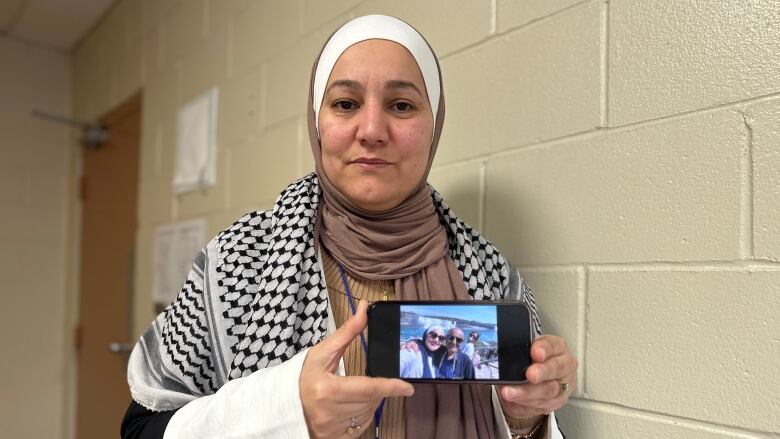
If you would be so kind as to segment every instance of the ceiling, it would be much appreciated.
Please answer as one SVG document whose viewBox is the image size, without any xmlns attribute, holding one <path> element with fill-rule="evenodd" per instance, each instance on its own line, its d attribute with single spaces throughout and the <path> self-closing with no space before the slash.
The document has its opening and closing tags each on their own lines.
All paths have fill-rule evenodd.
<svg viewBox="0 0 780 439">
<path fill-rule="evenodd" d="M 70 51 L 78 42 L 106 12 L 115 0 L 0 0 L 0 35 L 17 40 L 42 46 L 52 49 L 64 51 Z"/>
</svg>

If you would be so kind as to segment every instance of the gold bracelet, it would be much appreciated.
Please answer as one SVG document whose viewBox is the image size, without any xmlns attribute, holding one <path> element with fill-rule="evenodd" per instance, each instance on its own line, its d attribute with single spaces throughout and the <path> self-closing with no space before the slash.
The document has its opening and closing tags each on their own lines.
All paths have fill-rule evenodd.
<svg viewBox="0 0 780 439">
<path fill-rule="evenodd" d="M 543 425 L 545 424 L 548 417 L 549 416 L 545 415 L 540 418 L 529 432 L 525 433 L 514 433 L 510 432 L 511 439 L 530 439 L 534 438 L 537 433 L 541 430 Z M 525 423 L 534 418 L 523 418 L 519 419 L 513 418 L 506 416 L 508 425 L 512 428 L 527 428 L 529 425 L 521 426 L 521 424 Z"/>
<path fill-rule="evenodd" d="M 536 425 L 543 415 L 534 416 L 526 418 L 514 418 L 510 416 L 505 413 L 505 418 L 508 425 L 510 429 L 525 429 L 530 428 Z"/>
</svg>

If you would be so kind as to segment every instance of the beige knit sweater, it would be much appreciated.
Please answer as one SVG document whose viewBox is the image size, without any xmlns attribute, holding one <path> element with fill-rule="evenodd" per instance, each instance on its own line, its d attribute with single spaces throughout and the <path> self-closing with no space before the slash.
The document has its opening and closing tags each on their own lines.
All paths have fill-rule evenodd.
<svg viewBox="0 0 780 439">
<path fill-rule="evenodd" d="M 352 315 L 337 263 L 323 247 L 322 253 L 326 282 L 330 301 L 337 327 L 341 325 Z M 361 301 L 366 300 L 370 302 L 396 299 L 392 281 L 381 281 L 358 279 L 347 274 L 347 281 L 356 306 Z M 405 439 L 405 397 L 386 398 L 380 425 L 380 431 L 382 439 Z M 366 362 L 360 339 L 358 336 L 347 348 L 343 356 L 347 376 L 365 375 Z M 362 439 L 375 439 L 373 422 L 360 437 Z"/>
</svg>

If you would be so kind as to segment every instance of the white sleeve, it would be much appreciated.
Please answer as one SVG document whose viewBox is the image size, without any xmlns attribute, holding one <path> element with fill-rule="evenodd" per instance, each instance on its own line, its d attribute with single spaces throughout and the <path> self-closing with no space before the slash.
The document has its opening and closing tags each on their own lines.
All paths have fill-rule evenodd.
<svg viewBox="0 0 780 439">
<path fill-rule="evenodd" d="M 422 363 L 422 357 L 420 352 L 411 352 L 405 349 L 401 349 L 399 355 L 399 377 L 404 378 L 419 378 L 423 376 Z"/>
<path fill-rule="evenodd" d="M 231 439 L 269 437 L 284 439 L 310 438 L 299 394 L 299 376 L 308 351 L 307 348 L 282 364 L 257 371 L 248 376 L 229 381 L 214 394 L 193 400 L 178 410 L 171 419 L 165 430 L 164 439 L 186 439 L 222 437 Z"/>
<path fill-rule="evenodd" d="M 474 344 L 472 343 L 466 343 L 462 350 L 460 351 L 462 352 L 471 358 L 474 354 Z"/>
<path fill-rule="evenodd" d="M 498 428 L 496 437 L 509 439 L 511 438 L 509 428 L 506 421 L 506 418 L 501 407 L 496 388 L 495 386 L 492 386 L 492 397 L 494 416 Z M 548 416 L 547 432 L 545 438 L 546 439 L 565 439 L 558 428 L 554 412 Z"/>
</svg>

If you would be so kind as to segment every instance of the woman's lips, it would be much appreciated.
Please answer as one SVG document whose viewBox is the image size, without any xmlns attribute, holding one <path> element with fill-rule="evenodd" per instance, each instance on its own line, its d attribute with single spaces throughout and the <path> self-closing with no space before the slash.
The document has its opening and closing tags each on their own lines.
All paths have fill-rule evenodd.
<svg viewBox="0 0 780 439">
<path fill-rule="evenodd" d="M 361 169 L 368 170 L 375 170 L 383 168 L 389 166 L 391 163 L 383 159 L 375 158 L 359 158 L 352 161 L 353 164 L 358 165 Z"/>
</svg>

